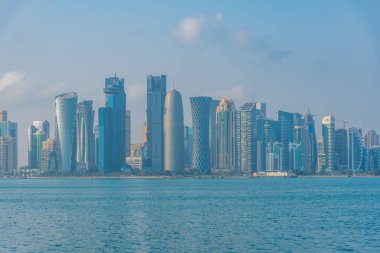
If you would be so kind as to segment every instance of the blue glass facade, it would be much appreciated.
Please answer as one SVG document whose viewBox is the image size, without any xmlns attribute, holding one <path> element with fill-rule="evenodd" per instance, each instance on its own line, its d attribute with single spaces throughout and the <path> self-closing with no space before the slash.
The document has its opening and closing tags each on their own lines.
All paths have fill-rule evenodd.
<svg viewBox="0 0 380 253">
<path fill-rule="evenodd" d="M 112 163 L 112 108 L 99 108 L 98 113 L 98 122 L 99 120 L 98 129 L 98 163 L 99 171 L 103 173 L 111 172 L 110 164 Z"/>
</svg>

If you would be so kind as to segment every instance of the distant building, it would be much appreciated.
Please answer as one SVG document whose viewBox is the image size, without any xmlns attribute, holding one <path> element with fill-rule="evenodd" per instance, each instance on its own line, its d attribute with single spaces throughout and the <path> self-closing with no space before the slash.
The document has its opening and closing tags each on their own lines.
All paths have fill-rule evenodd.
<svg viewBox="0 0 380 253">
<path fill-rule="evenodd" d="M 147 123 L 145 122 L 143 123 L 142 134 L 142 143 L 147 143 Z"/>
<path fill-rule="evenodd" d="M 303 125 L 302 118 L 301 114 L 296 113 L 292 113 L 278 110 L 278 117 L 280 133 L 280 141 L 283 145 L 284 149 L 283 150 L 283 166 L 282 166 L 284 171 L 288 171 L 290 166 L 289 161 L 289 143 L 294 142 L 294 132 L 295 126 L 298 126 Z"/>
<path fill-rule="evenodd" d="M 367 156 L 368 156 L 368 168 L 371 172 L 372 171 L 380 172 L 380 146 L 373 146 L 369 148 Z"/>
<path fill-rule="evenodd" d="M 43 175 L 44 174 L 56 175 L 59 173 L 60 169 L 60 156 L 59 152 L 58 143 L 53 139 L 49 138 L 42 143 L 41 154 L 41 158 L 40 169 Z"/>
<path fill-rule="evenodd" d="M 147 75 L 147 129 L 146 133 L 147 141 L 147 156 L 146 166 L 151 170 L 159 172 L 162 172 L 164 167 L 164 110 L 166 91 L 166 75 L 157 76 Z"/>
<path fill-rule="evenodd" d="M 184 162 L 185 168 L 190 168 L 192 163 L 192 159 L 193 141 L 193 132 L 191 127 L 185 126 L 184 127 Z"/>
<path fill-rule="evenodd" d="M 249 102 L 250 103 L 245 103 L 242 107 L 240 111 L 240 144 L 241 172 L 246 175 L 250 174 L 257 171 L 256 161 L 257 163 L 256 157 L 257 153 L 256 148 L 254 137 L 254 133 L 256 120 L 256 114 L 255 103 Z"/>
<path fill-rule="evenodd" d="M 126 151 L 125 155 L 126 157 L 130 156 L 131 150 L 131 114 L 130 110 L 127 110 L 126 113 L 126 140 L 125 138 L 126 146 Z"/>
<path fill-rule="evenodd" d="M 365 136 L 365 146 L 367 150 L 371 147 L 375 146 L 379 146 L 380 144 L 380 139 L 379 134 L 377 134 L 375 130 L 369 130 L 367 134 Z"/>
<path fill-rule="evenodd" d="M 254 142 L 256 153 L 255 157 L 256 161 L 256 171 L 259 172 L 264 172 L 266 169 L 266 159 L 265 136 L 265 131 L 266 109 L 266 104 L 264 103 L 255 103 L 256 117 L 256 119 L 254 131 Z"/>
<path fill-rule="evenodd" d="M 351 172 L 357 172 L 361 167 L 363 159 L 363 153 L 362 138 L 361 131 L 358 129 L 352 127 L 348 129 L 348 167 Z"/>
<path fill-rule="evenodd" d="M 55 104 L 58 135 L 62 165 L 63 172 L 68 173 L 76 171 L 76 123 L 77 101 L 78 95 L 73 92 L 58 95 L 55 99 Z"/>
<path fill-rule="evenodd" d="M 335 120 L 334 116 L 327 116 L 322 118 L 322 126 L 323 146 L 323 150 L 325 159 L 325 172 L 331 172 L 335 171 L 336 160 L 335 151 Z"/>
<path fill-rule="evenodd" d="M 235 161 L 236 157 L 236 148 L 235 113 L 235 106 L 233 101 L 228 99 L 222 99 L 216 111 L 216 152 L 217 156 L 216 163 L 214 167 L 227 171 L 231 173 L 236 173 Z"/>
<path fill-rule="evenodd" d="M 342 128 L 344 129 L 337 129 L 335 132 L 335 143 L 336 163 L 337 169 L 340 171 L 346 171 L 348 167 L 348 134 L 347 129 Z"/>
<path fill-rule="evenodd" d="M 18 150 L 17 143 L 18 145 L 17 123 L 7 121 L 7 111 L 2 111 L 0 117 L 1 118 L 0 125 L 0 176 L 9 176 L 16 175 L 18 172 L 17 162 L 18 156 Z"/>
<path fill-rule="evenodd" d="M 211 101 L 210 110 L 209 130 L 209 142 L 210 152 L 209 150 L 210 158 L 210 167 L 212 168 L 216 167 L 217 163 L 217 147 L 216 128 L 216 112 L 218 105 L 219 107 L 220 100 L 213 100 Z"/>
<path fill-rule="evenodd" d="M 290 143 L 289 146 L 289 165 L 290 165 L 289 169 L 292 171 L 303 171 L 303 157 L 304 153 L 303 152 L 303 148 L 302 143 Z"/>
<path fill-rule="evenodd" d="M 38 160 L 39 155 L 37 154 L 41 152 L 41 144 L 37 146 L 36 142 L 36 138 L 35 134 L 39 131 L 40 131 L 39 135 L 42 135 L 41 131 L 45 133 L 45 137 L 46 139 L 50 137 L 50 125 L 48 121 L 44 120 L 45 121 L 33 121 L 32 125 L 28 128 L 28 168 L 31 169 L 37 169 L 39 165 Z"/>
<path fill-rule="evenodd" d="M 99 113 L 98 118 L 99 144 L 99 165 L 98 165 L 100 173 L 106 173 L 119 172 L 124 168 L 126 163 L 125 159 L 126 151 L 126 96 L 124 88 L 124 79 L 116 76 L 116 73 L 114 77 L 105 78 L 105 87 L 103 91 L 105 95 L 105 107 L 99 108 L 98 113 Z"/>
<path fill-rule="evenodd" d="M 266 150 L 267 154 L 267 171 L 274 172 L 284 171 L 283 170 L 282 166 L 283 164 L 283 144 L 278 142 L 270 142 L 268 145 Z"/>
<path fill-rule="evenodd" d="M 313 115 L 308 112 L 304 116 L 304 125 L 302 135 L 303 157 L 303 167 L 305 171 L 309 173 L 313 173 L 316 171 L 317 167 L 318 156 L 317 145 L 317 141 L 315 127 L 315 122 L 313 118 Z"/>
<path fill-rule="evenodd" d="M 76 157 L 78 165 L 78 167 L 88 170 L 94 168 L 95 164 L 95 155 L 94 126 L 93 128 L 94 122 L 94 118 L 93 101 L 84 101 L 79 103 L 78 102 L 76 123 L 77 131 L 76 129 L 77 138 L 76 136 L 77 146 L 77 153 Z"/>
<path fill-rule="evenodd" d="M 184 127 L 183 109 L 182 96 L 177 90 L 173 89 L 166 94 L 165 102 L 164 119 L 164 170 L 174 173 L 182 173 L 184 169 L 184 133 L 183 135 Z"/>
<path fill-rule="evenodd" d="M 192 114 L 193 130 L 193 147 L 192 164 L 192 168 L 198 170 L 204 174 L 209 172 L 211 168 L 210 161 L 210 140 L 209 136 L 210 124 L 210 110 L 212 98 L 210 97 L 191 97 L 190 102 Z"/>
</svg>

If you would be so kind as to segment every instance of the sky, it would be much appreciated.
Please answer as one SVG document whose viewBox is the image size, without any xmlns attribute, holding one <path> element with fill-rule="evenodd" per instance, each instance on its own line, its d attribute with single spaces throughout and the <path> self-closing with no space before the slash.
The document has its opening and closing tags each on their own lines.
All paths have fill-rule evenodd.
<svg viewBox="0 0 380 253">
<path fill-rule="evenodd" d="M 380 131 L 380 5 L 380 1 L 321 0 L 317 1 L 272 1 L 227 1 L 221 0 L 195 1 L 126 1 L 54 0 L 8 1 L 0 0 L 0 109 L 7 110 L 9 120 L 18 122 L 19 148 L 19 165 L 27 164 L 27 129 L 33 120 L 48 119 L 51 123 L 51 134 L 54 134 L 54 96 L 71 91 L 77 92 L 80 100 L 93 100 L 95 109 L 104 105 L 104 78 L 116 74 L 125 79 L 128 108 L 132 116 L 132 143 L 141 142 L 142 125 L 146 118 L 146 76 L 166 74 L 168 81 L 168 90 L 173 87 L 183 93 L 185 124 L 191 125 L 190 96 L 207 95 L 216 99 L 233 98 L 238 109 L 245 101 L 267 102 L 268 117 L 275 118 L 277 109 L 304 113 L 309 109 L 314 114 L 319 135 L 322 117 L 331 113 L 335 116 L 337 127 L 342 127 L 344 120 L 351 126 Z"/>
</svg>

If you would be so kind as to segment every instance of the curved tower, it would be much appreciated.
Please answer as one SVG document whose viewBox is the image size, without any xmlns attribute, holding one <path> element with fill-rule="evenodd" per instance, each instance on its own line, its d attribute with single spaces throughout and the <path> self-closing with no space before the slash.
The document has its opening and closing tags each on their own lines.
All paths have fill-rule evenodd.
<svg viewBox="0 0 380 253">
<path fill-rule="evenodd" d="M 210 97 L 204 97 L 191 97 L 190 100 L 192 114 L 193 128 L 193 143 L 192 164 L 192 168 L 197 169 L 202 173 L 207 173 L 210 169 L 210 160 L 209 133 L 210 109 L 212 98 Z"/>
<path fill-rule="evenodd" d="M 176 90 L 174 89 L 169 91 L 166 95 L 165 101 L 164 122 L 164 171 L 179 172 L 183 171 L 184 161 L 183 162 L 184 154 L 184 127 L 183 112 L 182 95 Z"/>
<path fill-rule="evenodd" d="M 77 94 L 73 92 L 69 92 L 60 95 L 55 98 L 55 104 L 58 133 L 60 151 L 61 155 L 62 165 L 62 171 L 67 172 L 76 171 L 76 123 L 77 101 Z"/>
</svg>

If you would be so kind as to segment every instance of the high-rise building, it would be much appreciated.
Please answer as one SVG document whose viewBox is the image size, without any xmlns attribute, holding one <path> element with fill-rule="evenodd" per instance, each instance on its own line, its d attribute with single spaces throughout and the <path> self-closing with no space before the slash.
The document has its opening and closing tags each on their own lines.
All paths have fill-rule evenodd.
<svg viewBox="0 0 380 253">
<path fill-rule="evenodd" d="M 222 99 L 216 111 L 216 152 L 217 156 L 216 163 L 214 167 L 227 171 L 231 173 L 236 173 L 235 163 L 236 155 L 236 145 L 235 116 L 235 106 L 233 101 L 228 99 Z"/>
<path fill-rule="evenodd" d="M 235 169 L 237 174 L 241 174 L 241 108 L 238 109 L 240 110 L 236 110 L 235 113 L 235 131 L 236 141 L 235 145 L 236 149 L 235 156 Z"/>
<path fill-rule="evenodd" d="M 266 169 L 266 159 L 265 142 L 264 140 L 265 136 L 265 132 L 264 128 L 266 117 L 266 104 L 264 103 L 255 103 L 256 117 L 256 119 L 254 131 L 254 142 L 256 153 L 255 158 L 256 156 L 256 169 L 258 172 L 265 171 Z"/>
<path fill-rule="evenodd" d="M 44 174 L 57 175 L 60 170 L 60 156 L 58 147 L 58 143 L 53 139 L 49 138 L 42 143 L 41 154 L 41 162 L 39 167 L 43 175 Z"/>
<path fill-rule="evenodd" d="M 329 115 L 331 116 L 327 116 L 323 117 L 322 122 L 322 127 L 323 145 L 323 149 L 325 160 L 325 172 L 331 172 L 335 171 L 336 158 L 335 155 L 335 120 L 334 116 Z"/>
<path fill-rule="evenodd" d="M 278 111 L 278 118 L 280 129 L 280 141 L 283 145 L 283 163 L 282 167 L 284 171 L 288 171 L 289 169 L 289 143 L 294 141 L 294 131 L 295 123 L 294 125 L 295 118 L 296 118 L 294 113 L 286 112 L 282 111 Z"/>
<path fill-rule="evenodd" d="M 211 97 L 191 97 L 190 100 L 192 114 L 193 132 L 193 145 L 192 164 L 192 168 L 200 171 L 200 173 L 204 174 L 209 172 L 211 168 L 210 163 L 210 144 L 209 140 L 210 118 L 210 110 L 212 99 Z"/>
<path fill-rule="evenodd" d="M 5 110 L 0 110 L 0 122 L 7 121 L 8 121 L 7 116 L 7 111 Z"/>
<path fill-rule="evenodd" d="M 2 118 L 0 122 L 0 175 L 5 176 L 15 175 L 18 173 L 17 168 L 18 150 L 17 143 L 18 145 L 17 123 L 12 122 L 7 120 L 7 111 L 2 111 Z"/>
<path fill-rule="evenodd" d="M 50 125 L 48 121 L 44 120 L 45 121 L 33 121 L 32 125 L 28 128 L 28 167 L 31 169 L 36 169 L 38 168 L 37 153 L 41 152 L 40 147 L 41 149 L 41 146 L 37 147 L 35 137 L 35 133 L 39 130 L 44 132 L 46 136 L 46 138 L 49 138 L 50 134 Z"/>
<path fill-rule="evenodd" d="M 64 173 L 67 173 L 76 171 L 76 123 L 77 101 L 78 95 L 73 92 L 69 92 L 56 96 L 55 101 L 55 105 L 57 125 L 57 130 L 58 134 L 60 155 L 61 155 L 62 169 Z"/>
<path fill-rule="evenodd" d="M 77 150 L 76 159 L 78 164 L 78 168 L 87 170 L 92 169 L 95 165 L 95 158 L 94 127 L 93 128 L 94 122 L 94 118 L 93 101 L 83 101 L 78 103 L 76 121 L 76 127 L 77 127 L 76 131 L 77 137 L 76 136 L 77 145 Z"/>
<path fill-rule="evenodd" d="M 348 129 L 348 167 L 351 172 L 357 172 L 361 167 L 363 159 L 363 154 L 362 137 L 361 130 L 352 127 Z"/>
<path fill-rule="evenodd" d="M 254 133 L 256 120 L 256 116 L 255 103 L 249 102 L 243 105 L 240 111 L 240 115 L 241 129 L 240 138 L 241 146 L 240 144 L 241 168 L 241 172 L 246 175 L 250 174 L 257 171 L 256 161 L 257 163 L 256 157 L 257 153 L 256 148 L 254 137 Z"/>
<path fill-rule="evenodd" d="M 315 122 L 313 118 L 313 115 L 308 112 L 304 116 L 304 124 L 302 136 L 303 156 L 303 167 L 306 173 L 313 173 L 316 171 L 317 167 L 318 154 L 317 149 L 317 141 L 315 127 Z"/>
<path fill-rule="evenodd" d="M 104 164 L 100 165 L 102 172 L 118 172 L 125 166 L 126 134 L 126 96 L 124 88 L 124 79 L 116 76 L 116 73 L 114 77 L 105 78 L 105 87 L 103 91 L 105 95 L 105 106 L 102 110 L 102 113 L 106 113 L 108 115 L 103 115 L 103 120 L 105 117 L 109 124 L 103 124 L 101 129 L 103 132 L 100 131 L 100 116 L 99 119 L 99 138 L 109 138 L 111 139 L 99 141 L 99 145 L 109 145 L 110 149 L 106 151 L 110 155 L 110 159 L 104 159 L 104 157 L 98 157 Z M 99 147 L 99 152 L 104 151 L 105 147 Z M 105 127 L 109 127 L 111 129 L 106 129 Z M 103 110 L 105 108 L 110 108 L 106 110 Z M 105 155 L 104 153 L 100 155 Z"/>
<path fill-rule="evenodd" d="M 367 150 L 371 147 L 374 146 L 379 146 L 380 144 L 380 139 L 379 134 L 377 134 L 375 130 L 369 130 L 367 134 L 365 136 L 365 146 Z"/>
<path fill-rule="evenodd" d="M 142 141 L 143 145 L 145 143 L 147 143 L 147 123 L 145 122 L 143 123 L 142 134 Z"/>
<path fill-rule="evenodd" d="M 216 112 L 218 105 L 219 107 L 220 100 L 213 100 L 211 101 L 210 110 L 209 137 L 209 141 L 210 153 L 209 151 L 210 157 L 210 167 L 212 168 L 216 167 L 217 163 L 217 147 L 216 128 Z"/>
<path fill-rule="evenodd" d="M 112 161 L 112 123 L 113 125 L 112 118 L 112 108 L 107 107 L 103 107 L 98 109 L 98 149 L 97 153 L 98 157 L 98 168 L 99 172 L 104 173 L 109 173 L 113 171 L 111 167 Z"/>
<path fill-rule="evenodd" d="M 192 159 L 193 141 L 193 132 L 191 127 L 185 126 L 184 127 L 184 162 L 185 168 L 190 168 L 192 163 Z"/>
<path fill-rule="evenodd" d="M 41 164 L 42 154 L 42 145 L 44 141 L 48 138 L 48 136 L 45 131 L 44 132 L 41 128 L 37 130 L 37 132 L 33 134 L 33 142 L 35 146 L 36 156 L 37 167 L 35 168 L 40 168 Z"/>
<path fill-rule="evenodd" d="M 292 171 L 302 171 L 304 170 L 303 165 L 303 156 L 304 156 L 302 143 L 290 143 L 289 146 L 289 169 Z"/>
<path fill-rule="evenodd" d="M 380 172 L 380 146 L 373 146 L 371 147 L 370 147 L 367 154 L 368 160 L 368 170 L 378 172 L 376 173 Z"/>
<path fill-rule="evenodd" d="M 284 171 L 283 170 L 282 166 L 283 164 L 283 144 L 278 142 L 270 142 L 267 147 L 266 149 L 267 155 L 267 171 L 276 172 Z"/>
<path fill-rule="evenodd" d="M 126 113 L 126 141 L 125 139 L 126 145 L 126 150 L 125 157 L 129 157 L 131 152 L 131 114 L 130 110 L 127 110 Z"/>
<path fill-rule="evenodd" d="M 179 173 L 183 172 L 184 166 L 184 124 L 183 111 L 182 96 L 177 90 L 173 89 L 166 94 L 165 104 L 164 121 L 164 158 L 164 170 L 175 173 Z"/>
<path fill-rule="evenodd" d="M 156 171 L 162 171 L 164 164 L 164 110 L 166 91 L 166 75 L 156 76 L 148 75 L 147 80 L 147 130 L 146 134 L 147 140 L 147 156 L 146 166 L 151 168 L 151 170 Z"/>
<path fill-rule="evenodd" d="M 347 129 L 341 128 L 343 129 L 337 129 L 335 132 L 335 145 L 336 163 L 337 169 L 340 171 L 346 171 L 348 167 L 348 134 Z"/>
</svg>

